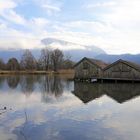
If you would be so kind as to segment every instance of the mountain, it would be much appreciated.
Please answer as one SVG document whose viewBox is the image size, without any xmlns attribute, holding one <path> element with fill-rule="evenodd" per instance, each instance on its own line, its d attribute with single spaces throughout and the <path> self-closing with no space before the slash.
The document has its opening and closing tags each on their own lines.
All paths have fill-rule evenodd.
<svg viewBox="0 0 140 140">
<path fill-rule="evenodd" d="M 140 54 L 136 54 L 136 55 L 129 54 L 115 55 L 102 54 L 97 56 L 94 58 L 102 60 L 108 63 L 111 63 L 117 61 L 119 59 L 124 59 L 125 60 L 134 62 L 140 64 Z"/>
<path fill-rule="evenodd" d="M 63 51 L 65 55 L 71 56 L 72 60 L 74 61 L 78 61 L 84 57 L 94 57 L 101 54 L 106 54 L 106 52 L 98 47 L 94 46 L 86 46 L 79 44 L 71 42 L 58 39 L 52 38 L 44 38 L 46 39 L 42 39 L 41 42 L 45 46 L 51 49 L 52 47 L 52 49 L 57 48 Z M 14 49 L 10 50 L 11 49 L 7 50 L 0 50 L 0 58 L 3 58 L 5 62 L 7 62 L 9 58 L 14 57 L 15 57 L 19 60 L 20 60 L 22 55 L 24 51 L 24 49 Z M 41 48 L 39 49 L 31 49 L 31 51 L 36 58 L 38 58 L 40 55 Z"/>
<path fill-rule="evenodd" d="M 66 55 L 72 56 L 71 57 L 72 60 L 77 62 L 78 61 L 84 57 L 88 57 L 102 60 L 106 62 L 111 63 L 119 59 L 122 59 L 134 62 L 140 64 L 140 54 L 134 55 L 130 54 L 114 55 L 110 55 L 105 52 L 105 51 L 100 48 L 93 45 L 94 46 L 86 46 L 79 44 L 71 42 L 58 39 L 52 38 L 44 38 L 46 39 L 42 39 L 41 41 L 46 47 L 51 48 L 57 48 L 61 49 L 64 53 Z M 15 57 L 19 60 L 20 60 L 22 55 L 24 51 L 24 49 L 17 49 L 13 50 L 14 49 L 10 50 L 0 50 L 0 58 L 3 58 L 4 61 L 7 62 L 9 58 L 14 57 Z M 37 58 L 39 58 L 40 54 L 41 48 L 39 49 L 31 49 L 32 54 Z"/>
<path fill-rule="evenodd" d="M 67 54 L 73 57 L 71 58 L 75 61 L 77 61 L 83 58 L 84 57 L 96 57 L 98 55 L 102 54 L 106 54 L 106 52 L 100 48 L 93 45 L 93 46 L 84 45 L 71 42 L 63 40 L 52 38 L 46 38 L 40 41 L 46 46 L 54 47 L 56 46 L 57 48 L 57 45 L 59 49 L 63 50 L 63 51 L 67 56 Z"/>
<path fill-rule="evenodd" d="M 10 58 L 14 57 L 17 58 L 19 60 L 20 60 L 22 55 L 25 50 L 23 49 L 13 49 L 15 50 L 11 49 L 13 50 L 0 50 L 0 58 L 2 58 L 6 63 L 9 59 Z M 31 49 L 32 54 L 37 58 L 39 57 L 40 53 L 40 49 Z"/>
<path fill-rule="evenodd" d="M 47 46 L 52 44 L 53 43 L 59 43 L 59 44 L 67 46 L 68 45 L 78 45 L 75 43 L 71 42 L 58 39 L 54 38 L 44 38 L 46 39 L 42 39 L 41 42 L 46 45 L 47 45 Z"/>
</svg>

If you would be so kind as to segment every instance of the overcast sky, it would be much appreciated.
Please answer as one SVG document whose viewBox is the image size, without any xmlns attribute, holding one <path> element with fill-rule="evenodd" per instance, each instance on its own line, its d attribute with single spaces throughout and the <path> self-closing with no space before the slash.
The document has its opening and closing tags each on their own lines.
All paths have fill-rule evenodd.
<svg viewBox="0 0 140 140">
<path fill-rule="evenodd" d="M 132 54 L 140 53 L 140 0 L 0 0 L 0 49 L 13 48 L 33 48 L 42 47 L 42 44 L 40 42 L 41 39 L 49 37 L 53 37 L 70 41 L 81 44 L 91 45 L 95 45 L 103 49 L 108 53 L 118 54 L 125 53 L 134 53 Z"/>
</svg>

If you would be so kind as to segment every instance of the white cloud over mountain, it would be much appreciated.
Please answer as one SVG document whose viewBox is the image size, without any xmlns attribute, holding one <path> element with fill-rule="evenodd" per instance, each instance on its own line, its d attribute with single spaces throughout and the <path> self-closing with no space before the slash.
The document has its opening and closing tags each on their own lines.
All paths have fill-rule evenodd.
<svg viewBox="0 0 140 140">
<path fill-rule="evenodd" d="M 40 43 L 43 38 L 51 37 L 85 45 L 93 45 L 98 46 L 105 50 L 106 52 L 115 54 L 126 53 L 140 53 L 140 48 L 139 46 L 140 42 L 139 38 L 140 34 L 140 26 L 139 28 L 140 20 L 140 0 L 111 0 L 109 1 L 107 0 L 99 2 L 98 0 L 94 1 L 88 0 L 86 2 L 83 0 L 75 2 L 74 0 L 70 1 L 60 0 L 62 1 L 54 0 L 29 0 L 28 2 L 24 0 L 0 0 L 0 49 L 11 48 L 30 48 L 43 47 L 43 44 Z M 60 48 L 63 46 L 59 46 Z"/>
</svg>

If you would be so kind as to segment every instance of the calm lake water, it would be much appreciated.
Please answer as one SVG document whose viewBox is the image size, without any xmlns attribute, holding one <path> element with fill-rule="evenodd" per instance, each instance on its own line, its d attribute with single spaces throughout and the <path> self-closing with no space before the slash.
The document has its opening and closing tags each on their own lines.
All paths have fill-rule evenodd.
<svg viewBox="0 0 140 140">
<path fill-rule="evenodd" d="M 51 77 L 40 75 L 36 76 L 1 76 L 0 79 L 0 140 L 140 140 L 140 84 L 93 84 L 75 83 L 67 78 L 65 77 L 57 77 L 59 76 Z M 7 110 L 2 110 L 5 106 Z"/>
</svg>

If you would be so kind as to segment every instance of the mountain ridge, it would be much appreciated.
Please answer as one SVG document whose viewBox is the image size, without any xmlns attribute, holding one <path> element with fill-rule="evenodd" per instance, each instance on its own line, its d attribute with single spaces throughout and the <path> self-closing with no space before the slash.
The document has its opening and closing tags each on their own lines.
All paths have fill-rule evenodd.
<svg viewBox="0 0 140 140">
<path fill-rule="evenodd" d="M 62 45 L 63 48 L 72 45 L 81 45 L 79 46 L 84 47 L 88 49 L 80 49 L 80 48 L 61 50 L 63 51 L 65 55 L 71 56 L 71 59 L 76 62 L 77 62 L 84 57 L 88 57 L 96 59 L 99 59 L 104 61 L 108 63 L 111 63 L 118 60 L 119 59 L 123 59 L 125 60 L 134 62 L 140 64 L 140 54 L 132 55 L 134 54 L 122 54 L 118 55 L 108 54 L 102 49 L 93 45 L 94 46 L 83 45 L 67 41 L 53 38 L 45 38 L 40 41 L 43 43 L 44 43 L 44 45 L 50 49 L 53 48 L 54 43 Z M 25 49 L 18 49 L 14 48 L 16 49 L 6 50 L 0 50 L 0 58 L 1 58 L 6 62 L 7 62 L 9 58 L 14 57 L 18 59 L 20 61 L 22 55 Z M 36 49 L 30 49 L 33 55 L 38 59 L 40 55 L 41 49 L 43 48 L 38 48 Z"/>
<path fill-rule="evenodd" d="M 121 59 L 134 62 L 140 64 L 140 54 L 122 54 L 118 55 L 112 54 L 102 54 L 100 55 L 99 55 L 94 58 L 99 59 L 100 59 L 108 63 L 112 63 L 120 59 Z"/>
</svg>

